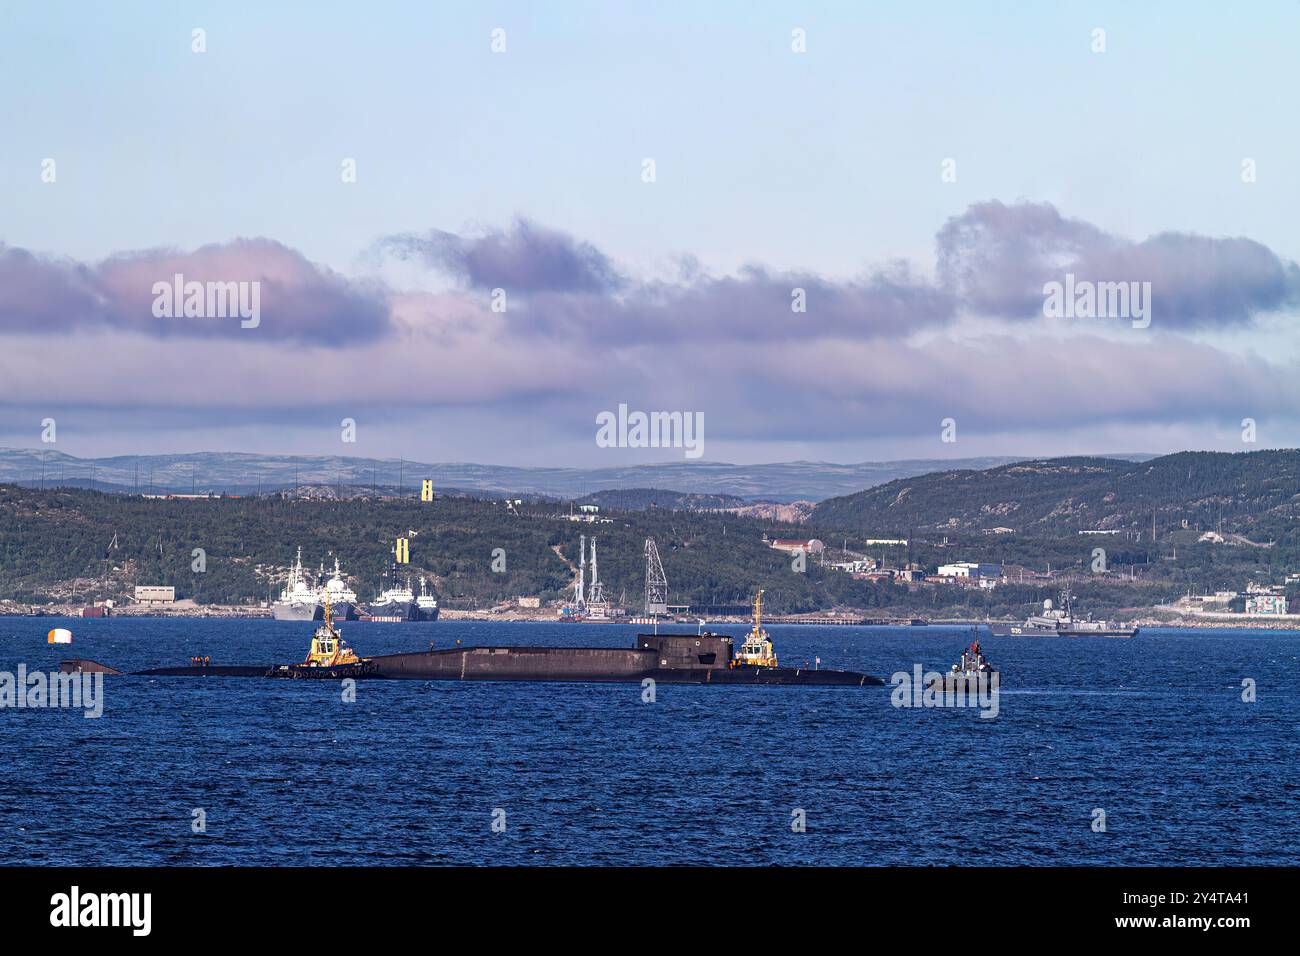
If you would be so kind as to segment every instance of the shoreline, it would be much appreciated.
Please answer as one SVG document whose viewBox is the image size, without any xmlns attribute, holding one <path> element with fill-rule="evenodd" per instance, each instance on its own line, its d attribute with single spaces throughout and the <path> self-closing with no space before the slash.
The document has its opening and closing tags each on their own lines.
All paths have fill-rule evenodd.
<svg viewBox="0 0 1300 956">
<path fill-rule="evenodd" d="M 80 605 L 33 606 L 0 600 L 0 617 L 51 618 L 79 620 L 109 620 L 116 618 L 273 620 L 270 608 L 244 605 L 194 605 L 166 607 L 121 607 L 102 617 L 82 617 Z M 772 626 L 875 627 L 924 630 L 928 627 L 953 627 L 968 628 L 1021 623 L 1019 619 L 933 618 L 918 624 L 909 624 L 906 617 L 888 619 L 859 617 L 843 611 L 832 613 L 812 613 L 784 616 L 766 621 Z M 1140 628 L 1208 629 L 1300 631 L 1300 616 L 1292 615 L 1273 620 L 1263 616 L 1241 617 L 1197 615 L 1177 618 L 1136 616 L 1131 621 Z M 541 611 L 513 609 L 501 612 L 442 609 L 438 622 L 406 622 L 412 623 L 467 622 L 492 623 L 569 624 L 547 608 Z M 706 626 L 749 626 L 749 617 L 719 617 L 706 620 Z M 700 622 L 695 618 L 665 618 L 658 623 L 663 627 L 696 627 Z M 633 615 L 621 620 L 582 622 L 589 624 L 633 625 Z M 353 627 L 371 622 L 348 621 Z"/>
</svg>

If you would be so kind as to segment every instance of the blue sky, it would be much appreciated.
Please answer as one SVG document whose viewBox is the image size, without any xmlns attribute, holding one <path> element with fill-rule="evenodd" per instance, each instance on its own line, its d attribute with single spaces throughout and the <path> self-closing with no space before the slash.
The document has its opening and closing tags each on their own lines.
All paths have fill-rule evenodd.
<svg viewBox="0 0 1300 956">
<path fill-rule="evenodd" d="M 1292 117 L 1300 4 L 1100 3 L 347 3 L 9 3 L 0 22 L 0 243 L 38 256 L 92 265 L 114 255 L 161 249 L 189 251 L 242 238 L 271 240 L 350 280 L 385 283 L 394 295 L 473 296 L 456 276 L 375 255 L 384 237 L 437 230 L 467 236 L 506 232 L 521 218 L 595 248 L 632 282 L 681 282 L 683 259 L 710 276 L 737 276 L 746 266 L 843 282 L 900 260 L 925 278 L 936 270 L 936 234 L 981 202 L 1049 204 L 1065 216 L 1135 243 L 1164 232 L 1252 239 L 1285 264 L 1300 258 L 1294 215 L 1300 206 L 1300 131 Z M 355 408 L 373 454 L 404 454 L 436 432 L 439 442 L 422 456 L 527 463 L 645 461 L 650 453 L 594 447 L 592 416 L 627 399 L 666 408 L 678 397 L 712 413 L 708 459 L 839 458 L 1232 447 L 1240 419 L 1257 407 L 1267 444 L 1295 444 L 1300 434 L 1281 383 L 1252 399 L 1225 378 L 1223 401 L 1187 412 L 1177 389 L 1136 417 L 1112 411 L 1031 421 L 1019 414 L 982 416 L 957 446 L 933 447 L 938 411 L 992 400 L 955 389 L 903 429 L 871 426 L 872 374 L 853 395 L 812 382 L 824 377 L 846 382 L 842 348 L 784 351 L 819 398 L 767 435 L 760 423 L 784 418 L 729 371 L 716 384 L 748 400 L 716 406 L 695 379 L 676 381 L 674 356 L 700 345 L 686 337 L 662 354 L 620 354 L 615 338 L 603 358 L 566 358 L 559 332 L 539 351 L 510 327 L 459 356 L 447 342 L 457 304 L 418 307 L 423 340 L 393 345 L 424 357 L 394 374 L 443 379 L 448 358 L 461 364 L 448 390 L 385 394 L 342 373 L 326 403 L 274 389 L 274 354 L 232 339 L 223 360 L 229 386 L 263 402 L 190 401 L 160 375 L 156 394 L 116 395 L 109 372 L 93 394 L 0 387 L 0 444 L 30 445 L 42 407 L 65 417 L 70 451 L 308 450 L 329 439 L 335 413 Z M 1177 345 L 1262 360 L 1282 383 L 1295 356 L 1294 303 L 1261 309 L 1254 323 L 1180 329 Z M 1058 343 L 1060 330 L 997 327 L 1002 316 L 980 315 L 928 333 L 952 348 L 990 327 L 1010 345 Z M 507 388 L 520 373 L 513 350 L 545 359 L 591 388 L 561 397 L 539 381 Z M 713 361 L 679 371 L 700 376 L 740 358 L 764 367 L 739 330 Z M 171 334 L 155 343 L 160 365 L 186 365 L 205 347 Z M 73 368 L 88 360 L 64 337 L 41 345 Z M 327 329 L 284 354 L 292 364 L 329 345 Z M 615 387 L 635 372 L 665 387 L 622 396 Z M 5 352 L 13 362 L 33 346 L 31 322 Z M 839 401 L 851 412 L 841 433 L 823 426 Z M 986 364 L 989 377 L 1017 367 L 1005 349 Z M 43 158 L 57 160 L 57 184 L 40 181 Z M 357 182 L 340 183 L 342 159 L 357 160 Z M 192 28 L 206 29 L 207 53 L 191 52 Z M 793 28 L 807 30 L 807 53 L 791 52 Z M 1258 181 L 1242 184 L 1242 159 L 1256 160 Z M 943 159 L 956 159 L 957 182 L 940 181 Z M 490 51 L 492 29 L 505 29 L 506 53 Z M 641 182 L 641 161 L 655 159 L 657 182 Z M 1106 52 L 1091 51 L 1093 29 L 1106 30 Z M 379 351 L 356 356 L 368 369 L 383 361 Z M 818 418 L 816 428 L 798 429 L 799 414 Z"/>
</svg>

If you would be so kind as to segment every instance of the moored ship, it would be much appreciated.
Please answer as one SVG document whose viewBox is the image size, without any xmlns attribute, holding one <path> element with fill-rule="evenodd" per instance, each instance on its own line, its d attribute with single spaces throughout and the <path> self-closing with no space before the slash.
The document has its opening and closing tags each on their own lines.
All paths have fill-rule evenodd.
<svg viewBox="0 0 1300 956">
<path fill-rule="evenodd" d="M 359 603 L 356 593 L 347 583 L 340 570 L 339 560 L 336 555 L 333 575 L 320 588 L 317 596 L 318 604 L 323 606 L 327 603 L 332 606 L 333 619 L 349 621 L 358 619 Z"/>
<path fill-rule="evenodd" d="M 394 559 L 390 564 L 385 576 L 387 587 L 368 606 L 368 619 L 374 621 L 392 621 L 403 622 L 419 620 L 419 607 L 415 596 L 411 588 L 409 578 L 404 582 L 400 579 L 395 551 Z"/>
<path fill-rule="evenodd" d="M 321 610 L 317 588 L 309 584 L 302 565 L 302 550 L 299 546 L 295 563 L 290 569 L 286 584 L 278 599 L 272 603 L 272 613 L 275 620 L 294 621 L 315 620 L 321 616 Z"/>
<path fill-rule="evenodd" d="M 416 598 L 417 612 L 417 621 L 437 621 L 439 614 L 439 607 L 437 597 L 428 590 L 427 580 L 422 576 L 420 580 L 420 595 Z"/>
<path fill-rule="evenodd" d="M 1075 618 L 1071 593 L 1068 587 L 1061 592 L 1061 607 L 1056 607 L 1050 599 L 1044 600 L 1041 614 L 1030 615 L 1023 624 L 989 624 L 991 633 L 996 636 L 1058 636 L 1071 637 L 1092 636 L 1131 637 L 1137 634 L 1138 627 L 1130 623 L 1093 620 L 1090 614 L 1086 619 Z"/>
</svg>

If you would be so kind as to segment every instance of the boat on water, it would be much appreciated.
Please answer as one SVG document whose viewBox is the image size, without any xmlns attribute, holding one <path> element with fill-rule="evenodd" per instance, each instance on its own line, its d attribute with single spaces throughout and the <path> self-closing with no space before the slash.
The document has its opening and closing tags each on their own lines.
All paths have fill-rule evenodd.
<svg viewBox="0 0 1300 956">
<path fill-rule="evenodd" d="M 1137 635 L 1138 627 L 1132 623 L 1095 620 L 1090 615 L 1085 619 L 1075 618 L 1070 590 L 1067 586 L 1061 592 L 1061 607 L 1056 607 L 1051 599 L 1045 599 L 1041 613 L 1029 616 L 1023 624 L 989 624 L 990 632 L 996 636 L 1052 636 L 1075 637 L 1090 636 L 1131 637 Z"/>
<path fill-rule="evenodd" d="M 991 683 L 994 687 L 1000 675 L 996 669 L 983 654 L 981 642 L 977 640 L 970 643 L 963 651 L 958 661 L 952 665 L 949 671 L 940 675 L 931 681 L 931 686 L 938 685 L 951 689 L 964 685 L 970 687 L 973 680 L 982 684 Z"/>
<path fill-rule="evenodd" d="M 261 677 L 303 679 L 375 678 L 382 679 L 588 682 L 656 682 L 682 684 L 845 686 L 880 686 L 885 681 L 856 671 L 779 666 L 770 638 L 761 626 L 761 595 L 756 599 L 754 626 L 738 652 L 731 636 L 707 632 L 638 634 L 631 648 L 601 647 L 508 646 L 452 647 L 363 658 L 346 645 L 327 607 L 325 622 L 315 630 L 306 660 L 298 664 L 262 665 L 214 665 L 208 659 L 185 666 L 155 668 L 135 673 L 142 676 Z M 97 661 L 72 659 L 61 662 L 60 670 L 66 673 L 101 673 L 117 675 L 122 673 Z"/>
<path fill-rule="evenodd" d="M 399 544 L 395 542 L 389 567 L 385 574 L 386 588 L 368 605 L 366 619 L 373 621 L 406 622 L 420 620 L 420 607 L 412 590 L 409 576 L 404 580 L 400 577 L 398 565 Z"/>
<path fill-rule="evenodd" d="M 318 590 L 317 597 L 318 605 L 323 609 L 326 604 L 332 607 L 333 619 L 347 621 L 357 620 L 360 608 L 356 592 L 347 584 L 345 576 L 341 573 L 339 559 L 335 557 L 333 574 Z"/>
<path fill-rule="evenodd" d="M 278 599 L 272 603 L 272 613 L 275 620 L 294 621 L 321 620 L 327 597 L 332 605 L 335 618 L 341 620 L 356 620 L 360 611 L 356 593 L 348 585 L 341 571 L 338 558 L 335 558 L 333 576 L 326 580 L 323 562 L 314 581 L 302 566 L 302 547 L 298 547 L 295 564 L 290 569 L 286 584 Z"/>
<path fill-rule="evenodd" d="M 985 657 L 982 651 L 981 642 L 977 640 L 971 643 L 962 653 L 958 661 L 952 665 L 949 673 L 953 676 L 974 677 L 981 675 L 991 675 L 998 672 Z"/>
<path fill-rule="evenodd" d="M 771 639 L 762 625 L 762 597 L 765 592 L 760 589 L 756 595 L 753 607 L 753 623 L 752 628 L 734 657 L 733 666 L 778 667 L 778 662 Z"/>
<path fill-rule="evenodd" d="M 411 588 L 409 578 L 403 582 L 399 576 L 396 563 L 392 563 L 386 575 L 388 586 L 368 606 L 368 619 L 374 621 L 389 621 L 406 622 L 419 620 L 419 608 L 416 597 Z"/>
<path fill-rule="evenodd" d="M 305 621 L 318 619 L 321 613 L 318 590 L 314 585 L 308 582 L 308 577 L 302 566 L 302 548 L 298 547 L 296 562 L 291 566 L 286 584 L 278 599 L 272 603 L 272 612 L 274 619 L 285 621 Z"/>
<path fill-rule="evenodd" d="M 439 616 L 439 607 L 437 597 L 428 590 L 427 580 L 422 576 L 420 580 L 420 594 L 416 597 L 417 613 L 417 619 L 421 621 L 436 621 Z"/>
<path fill-rule="evenodd" d="M 298 679 L 339 679 L 372 676 L 376 668 L 371 661 L 360 658 L 342 637 L 341 631 L 335 626 L 328 590 L 326 591 L 323 609 L 323 623 L 315 630 L 305 660 L 298 664 L 282 664 L 268 670 L 265 676 Z M 210 661 L 204 657 L 204 666 L 210 666 Z"/>
</svg>

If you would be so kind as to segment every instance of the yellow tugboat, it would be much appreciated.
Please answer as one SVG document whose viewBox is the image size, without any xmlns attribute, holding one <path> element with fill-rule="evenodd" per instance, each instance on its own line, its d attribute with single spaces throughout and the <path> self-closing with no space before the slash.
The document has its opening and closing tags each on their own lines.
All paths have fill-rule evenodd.
<svg viewBox="0 0 1300 956">
<path fill-rule="evenodd" d="M 735 654 L 731 663 L 732 667 L 750 666 L 769 667 L 775 668 L 779 665 L 774 652 L 772 642 L 761 624 L 763 590 L 759 590 L 756 595 L 753 607 L 753 626 L 740 648 Z"/>
<path fill-rule="evenodd" d="M 313 635 L 307 656 L 302 664 L 292 665 L 280 665 L 268 672 L 268 676 L 295 678 L 336 679 L 348 677 L 370 676 L 378 669 L 373 661 L 359 657 L 343 639 L 340 630 L 334 625 L 328 591 L 326 591 L 324 602 L 324 619 Z"/>
<path fill-rule="evenodd" d="M 333 624 L 332 611 L 328 590 L 326 590 L 324 600 L 324 619 L 322 624 L 314 633 L 308 654 L 304 664 L 311 667 L 332 667 L 340 665 L 361 663 L 361 660 L 342 638 L 341 633 Z"/>
</svg>

